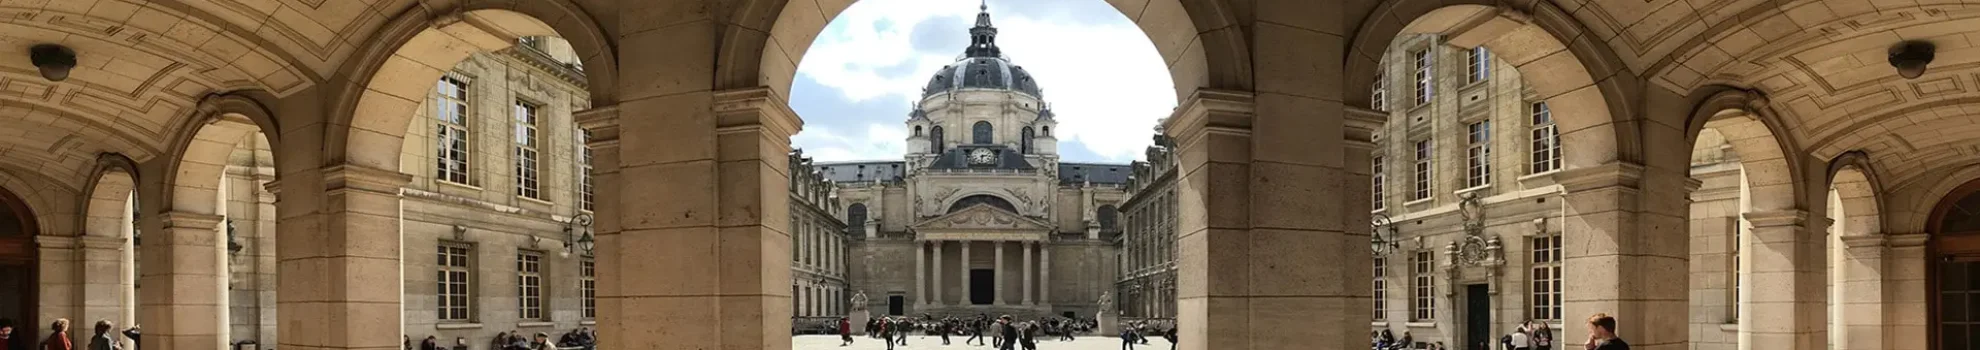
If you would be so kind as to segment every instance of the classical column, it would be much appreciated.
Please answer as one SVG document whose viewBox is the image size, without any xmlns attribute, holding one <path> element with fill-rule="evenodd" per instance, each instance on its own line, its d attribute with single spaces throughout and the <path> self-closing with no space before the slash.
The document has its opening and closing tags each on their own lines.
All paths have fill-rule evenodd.
<svg viewBox="0 0 1980 350">
<path fill-rule="evenodd" d="M 1885 339 L 1886 294 L 1885 283 L 1887 272 L 1884 258 L 1887 250 L 1885 236 L 1877 232 L 1864 235 L 1849 235 L 1838 237 L 1842 246 L 1842 263 L 1834 267 L 1842 276 L 1835 286 L 1840 293 L 1832 294 L 1841 299 L 1835 302 L 1840 305 L 1838 314 L 1830 316 L 1841 330 L 1830 335 L 1832 343 L 1837 345 L 1836 350 L 1890 349 L 1889 341 Z"/>
<path fill-rule="evenodd" d="M 1690 336 L 1681 326 L 1689 316 L 1689 283 L 1671 283 L 1688 280 L 1690 245 L 1689 233 L 1676 228 L 1686 227 L 1687 194 L 1677 190 L 1648 190 L 1644 189 L 1683 189 L 1687 180 L 1686 169 L 1649 169 L 1634 163 L 1615 161 L 1605 164 L 1564 170 L 1554 176 L 1563 187 L 1563 226 L 1571 233 L 1563 236 L 1563 247 L 1581 247 L 1563 249 L 1563 275 L 1570 283 L 1564 284 L 1563 318 L 1580 321 L 1597 312 L 1621 316 L 1635 322 L 1619 322 L 1616 331 L 1628 339 L 1633 347 L 1664 349 L 1684 349 Z M 1577 326 L 1559 329 L 1555 339 L 1587 339 L 1586 328 Z M 1767 288 L 1756 282 L 1753 288 Z"/>
<path fill-rule="evenodd" d="M 113 237 L 85 235 L 76 238 L 79 251 L 80 287 L 77 291 L 82 313 L 72 320 L 79 322 L 86 320 L 93 326 L 94 320 L 110 320 L 117 323 L 117 327 L 129 327 L 134 320 L 124 320 L 123 299 L 132 286 L 124 283 L 124 277 L 120 273 L 129 262 L 123 259 L 129 239 Z M 76 332 L 85 340 L 93 334 L 93 330 L 86 332 Z"/>
<path fill-rule="evenodd" d="M 960 289 L 960 301 L 955 305 L 974 305 L 974 299 L 970 299 L 970 241 L 957 241 L 962 244 L 962 261 L 955 266 L 962 268 L 962 275 L 956 275 L 956 284 Z"/>
<path fill-rule="evenodd" d="M 927 296 L 926 266 L 927 242 L 923 241 L 916 241 L 914 253 L 915 257 L 915 288 L 917 304 L 925 306 L 929 304 L 929 300 Z"/>
<path fill-rule="evenodd" d="M 1051 305 L 1050 292 L 1052 285 L 1050 277 L 1050 261 L 1049 246 L 1040 245 L 1040 276 L 1041 286 L 1039 289 L 1039 299 L 1047 306 L 1048 312 Z"/>
<path fill-rule="evenodd" d="M 1927 301 L 1928 293 L 1933 293 L 1927 286 L 1928 255 L 1926 251 L 1926 243 L 1929 235 L 1925 233 L 1887 233 L 1888 253 L 1885 260 L 1886 271 L 1885 278 L 1886 292 L 1884 321 L 1888 330 L 1888 350 L 1924 350 L 1929 348 L 1930 340 L 1927 321 L 1929 313 Z"/>
<path fill-rule="evenodd" d="M 83 305 L 79 291 L 83 286 L 78 259 L 80 255 L 77 236 L 35 235 L 31 237 L 39 260 L 32 266 L 39 271 L 40 279 L 35 287 L 39 289 L 40 299 L 34 309 L 19 311 L 25 314 L 37 313 L 41 315 L 52 315 L 56 317 L 69 317 L 77 312 Z M 30 340 L 23 343 L 32 343 L 35 338 L 46 337 L 45 332 L 19 333 L 37 328 L 46 329 L 46 324 L 34 325 L 53 321 L 54 317 L 43 316 L 45 319 L 28 319 L 16 325 L 15 331 Z M 71 342 L 79 342 L 89 339 L 72 330 Z"/>
<path fill-rule="evenodd" d="M 1036 242 L 1029 241 L 1021 242 L 1021 249 L 1023 252 L 1023 258 L 1022 277 L 1023 279 L 1021 296 L 1023 304 L 1028 306 L 1035 305 L 1035 299 L 1033 298 L 1032 277 L 1032 256 L 1031 252 L 1034 247 Z"/>
<path fill-rule="evenodd" d="M 993 283 L 992 295 L 995 305 L 1005 305 L 1005 295 L 1008 294 L 1004 289 L 1004 274 L 1005 266 L 1003 262 L 1004 253 L 1003 248 L 1006 245 L 1004 241 L 992 241 L 995 247 L 994 252 Z"/>
<path fill-rule="evenodd" d="M 942 299 L 944 296 L 942 284 L 943 283 L 942 264 L 942 254 L 943 246 L 942 241 L 932 241 L 933 259 L 933 264 L 931 268 L 933 275 L 931 285 L 933 290 L 931 294 L 932 304 L 941 305 L 945 305 Z"/>
<path fill-rule="evenodd" d="M 224 279 L 218 258 L 222 256 L 220 224 L 224 218 L 217 215 L 182 212 L 166 212 L 156 216 L 157 230 L 145 230 L 141 268 L 140 324 L 145 325 L 146 350 L 219 349 L 227 347 L 222 335 L 228 326 L 219 314 L 223 311 Z M 77 322 L 71 326 L 80 331 L 84 322 Z"/>
<path fill-rule="evenodd" d="M 1822 248 L 1825 237 L 1806 229 L 1806 212 L 1795 210 L 1743 213 L 1742 217 L 1752 226 L 1748 249 L 1741 252 L 1746 268 L 1741 273 L 1741 279 L 1752 286 L 1740 289 L 1738 337 L 1739 349 L 1803 349 L 1812 350 L 1826 342 L 1826 306 L 1824 302 L 1827 280 L 1824 271 L 1827 255 Z"/>
<path fill-rule="evenodd" d="M 269 347 L 287 349 L 384 349 L 398 346 L 399 341 L 383 337 L 346 336 L 350 334 L 387 334 L 403 328 L 404 274 L 402 256 L 420 257 L 403 251 L 400 189 L 410 181 L 410 176 L 391 170 L 343 164 L 282 174 L 281 185 L 271 184 L 266 187 L 276 192 L 277 231 L 286 233 L 275 240 L 278 270 L 298 273 L 281 273 L 276 285 L 277 344 Z M 163 323 L 144 319 L 144 349 L 154 350 L 151 326 Z M 144 280 L 143 291 L 175 291 L 173 287 Z M 154 249 L 142 252 L 145 273 L 152 272 Z M 206 345 L 204 341 L 196 349 L 219 349 L 225 345 Z M 155 238 L 146 230 L 145 246 Z M 195 225 L 207 225 L 204 217 Z"/>
</svg>

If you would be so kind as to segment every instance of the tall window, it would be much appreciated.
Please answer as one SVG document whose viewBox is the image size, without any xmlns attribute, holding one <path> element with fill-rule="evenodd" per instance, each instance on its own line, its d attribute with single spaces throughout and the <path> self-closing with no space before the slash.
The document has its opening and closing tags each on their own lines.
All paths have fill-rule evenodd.
<svg viewBox="0 0 1980 350">
<path fill-rule="evenodd" d="M 471 317 L 471 306 L 472 294 L 470 276 L 472 269 L 470 259 L 472 250 L 469 246 L 460 244 L 443 244 L 438 246 L 438 252 L 436 264 L 438 273 L 437 279 L 438 283 L 437 293 L 438 318 L 443 321 L 468 322 Z"/>
<path fill-rule="evenodd" d="M 1530 131 L 1531 145 L 1531 173 L 1541 173 L 1561 169 L 1561 148 L 1556 127 L 1547 103 L 1542 101 L 1531 103 L 1531 125 Z"/>
<path fill-rule="evenodd" d="M 1477 187 L 1489 184 L 1491 180 L 1491 170 L 1490 166 L 1491 158 L 1490 121 L 1480 121 L 1467 125 L 1468 135 L 1466 187 Z"/>
<path fill-rule="evenodd" d="M 522 252 L 517 255 L 517 259 L 519 318 L 529 320 L 538 320 L 543 319 L 542 296 L 541 254 L 533 252 Z"/>
<path fill-rule="evenodd" d="M 1431 187 L 1432 156 L 1430 140 L 1422 140 L 1414 143 L 1414 167 L 1413 172 L 1414 178 L 1411 197 L 1412 201 L 1429 198 Z"/>
<path fill-rule="evenodd" d="M 1467 75 L 1468 79 L 1467 83 L 1475 83 L 1482 82 L 1490 78 L 1490 54 L 1485 47 L 1479 46 L 1468 51 L 1467 56 Z"/>
<path fill-rule="evenodd" d="M 1385 321 L 1387 312 L 1386 297 L 1386 258 L 1378 256 L 1374 258 L 1374 265 L 1372 285 L 1373 285 L 1373 320 L 1378 321 Z"/>
<path fill-rule="evenodd" d="M 978 144 L 980 145 L 993 143 L 993 126 L 986 121 L 978 121 L 972 125 L 972 144 Z"/>
<path fill-rule="evenodd" d="M 1532 260 L 1531 284 L 1532 302 L 1532 310 L 1528 318 L 1542 320 L 1562 320 L 1561 235 L 1531 238 Z"/>
<path fill-rule="evenodd" d="M 936 154 L 940 154 L 944 152 L 944 128 L 940 126 L 933 126 L 930 131 L 930 152 Z"/>
<path fill-rule="evenodd" d="M 583 258 L 580 263 L 581 276 L 580 285 L 580 292 L 582 300 L 582 318 L 587 319 L 596 319 L 596 290 L 595 261 L 590 258 Z"/>
<path fill-rule="evenodd" d="M 595 185 L 593 175 L 593 150 L 588 144 L 592 133 L 588 130 L 580 129 L 579 138 L 579 149 L 580 155 L 579 160 L 580 196 L 580 209 L 587 211 L 595 211 Z"/>
<path fill-rule="evenodd" d="M 1742 285 L 1742 280 L 1740 273 L 1743 269 L 1743 258 L 1742 251 L 1746 242 L 1743 233 L 1744 223 L 1738 216 L 1726 218 L 1730 227 L 1726 230 L 1732 232 L 1730 246 L 1730 256 L 1728 260 L 1731 265 L 1727 270 L 1731 288 L 1728 289 L 1728 301 L 1729 309 L 1727 310 L 1729 323 L 1738 323 L 1740 305 L 1738 298 Z"/>
<path fill-rule="evenodd" d="M 1412 57 L 1414 89 L 1414 101 L 1415 105 L 1424 105 L 1429 103 L 1433 95 L 1433 85 L 1432 87 L 1433 72 L 1430 49 L 1423 49 L 1425 50 L 1414 51 L 1410 53 Z"/>
<path fill-rule="evenodd" d="M 1429 321 L 1435 319 L 1435 299 L 1434 253 L 1430 251 L 1419 251 L 1414 253 L 1412 262 L 1413 286 L 1412 297 L 1413 321 Z"/>
<path fill-rule="evenodd" d="M 456 183 L 467 184 L 469 180 L 469 155 L 470 139 L 468 126 L 469 120 L 469 106 L 467 102 L 468 84 L 465 78 L 451 73 L 439 80 L 436 87 L 435 109 L 434 116 L 436 120 L 436 179 Z"/>
<path fill-rule="evenodd" d="M 516 192 L 519 196 L 535 199 L 541 199 L 538 162 L 537 111 L 537 106 L 521 101 L 514 101 L 514 132 L 516 179 Z"/>
<path fill-rule="evenodd" d="M 1021 139 L 1020 141 L 1022 154 L 1033 154 L 1033 143 L 1034 133 L 1032 128 L 1028 126 L 1021 128 Z"/>
<path fill-rule="evenodd" d="M 1372 86 L 1371 101 L 1371 107 L 1377 111 L 1388 111 L 1387 100 L 1388 85 L 1386 79 L 1386 75 L 1378 71 L 1375 76 Z"/>
<path fill-rule="evenodd" d="M 1371 157 L 1371 192 L 1372 208 L 1375 210 L 1381 210 L 1385 208 L 1385 189 L 1386 181 L 1384 157 L 1380 156 Z"/>
<path fill-rule="evenodd" d="M 866 223 L 868 215 L 866 206 L 862 203 L 855 203 L 848 207 L 847 213 L 848 217 L 846 223 L 849 229 L 848 231 L 855 236 L 865 237 L 866 229 Z"/>
</svg>

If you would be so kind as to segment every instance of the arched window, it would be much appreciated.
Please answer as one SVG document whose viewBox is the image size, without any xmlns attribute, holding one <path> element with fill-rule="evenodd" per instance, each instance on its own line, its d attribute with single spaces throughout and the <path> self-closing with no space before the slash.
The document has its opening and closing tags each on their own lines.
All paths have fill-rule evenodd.
<svg viewBox="0 0 1980 350">
<path fill-rule="evenodd" d="M 1118 211 L 1116 207 L 1112 205 L 1103 205 L 1097 209 L 1096 217 L 1100 226 L 1103 231 L 1111 231 L 1116 230 Z"/>
<path fill-rule="evenodd" d="M 931 128 L 930 135 L 930 152 L 937 154 L 943 153 L 944 131 L 941 126 L 935 126 Z"/>
<path fill-rule="evenodd" d="M 1033 154 L 1033 141 L 1034 135 L 1032 127 L 1026 126 L 1021 131 L 1021 153 L 1026 154 Z"/>
<path fill-rule="evenodd" d="M 846 224 L 851 235 L 857 237 L 863 237 L 866 232 L 866 227 L 865 223 L 868 217 L 867 208 L 863 203 L 855 203 L 848 207 L 848 212 Z"/>
<path fill-rule="evenodd" d="M 949 208 L 948 212 L 953 213 L 980 204 L 985 204 L 1013 212 L 1017 212 L 1013 204 L 1002 198 L 990 195 L 972 195 L 964 198 L 958 201 Z"/>
<path fill-rule="evenodd" d="M 1045 136 L 1050 137 L 1051 135 L 1050 127 L 1048 126 L 1043 126 L 1042 128 L 1041 126 L 1042 135 Z"/>
<path fill-rule="evenodd" d="M 993 127 L 986 121 L 977 121 L 972 128 L 972 143 L 981 145 L 993 143 Z"/>
<path fill-rule="evenodd" d="M 923 131 L 923 127 L 921 126 L 915 126 L 913 132 L 913 136 L 917 137 L 922 136 Z"/>
</svg>

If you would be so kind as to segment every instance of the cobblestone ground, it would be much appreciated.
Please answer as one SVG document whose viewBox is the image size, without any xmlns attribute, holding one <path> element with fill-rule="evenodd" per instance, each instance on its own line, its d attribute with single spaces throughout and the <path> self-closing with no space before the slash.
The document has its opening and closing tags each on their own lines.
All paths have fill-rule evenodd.
<svg viewBox="0 0 1980 350">
<path fill-rule="evenodd" d="M 807 335 L 793 337 L 793 350 L 885 350 L 887 346 L 879 340 L 862 336 L 855 336 L 855 343 L 846 347 L 840 347 L 840 338 L 836 336 Z M 1037 348 L 1041 350 L 1124 350 L 1119 339 L 1115 337 L 1079 336 L 1076 341 L 1070 342 L 1046 340 L 1040 341 Z M 954 350 L 994 350 L 988 346 L 963 345 L 963 337 L 951 337 L 952 345 L 942 346 L 940 337 L 922 337 L 910 336 L 906 346 L 895 345 L 894 349 L 901 350 L 939 349 Z M 1151 339 L 1147 345 L 1135 344 L 1134 350 L 1171 350 L 1171 344 L 1161 339 Z"/>
</svg>

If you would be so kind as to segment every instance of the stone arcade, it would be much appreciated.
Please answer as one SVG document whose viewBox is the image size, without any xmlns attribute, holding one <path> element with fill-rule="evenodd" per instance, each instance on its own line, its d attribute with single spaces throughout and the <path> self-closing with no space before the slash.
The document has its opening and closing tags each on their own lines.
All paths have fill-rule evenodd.
<svg viewBox="0 0 1980 350">
<path fill-rule="evenodd" d="M 1409 82 L 1411 100 L 1436 78 L 1383 79 L 1384 56 L 1399 36 L 1427 33 L 1456 48 L 1483 47 L 1522 75 L 1521 98 L 1548 103 L 1563 152 L 1551 181 L 1559 185 L 1563 340 L 1585 336 L 1572 322 L 1601 311 L 1622 318 L 1618 332 L 1639 349 L 1739 348 L 1746 349 L 1972 349 L 1976 325 L 1961 307 L 1975 291 L 1976 189 L 1980 189 L 1980 79 L 1971 1 L 1817 0 L 1755 1 L 1667 0 L 1108 0 L 1142 29 L 1169 67 L 1180 107 L 1162 125 L 1176 153 L 1175 310 L 1184 350 L 1360 349 L 1370 328 L 1373 269 L 1369 228 L 1371 169 L 1401 161 L 1372 162 L 1386 110 L 1437 109 L 1437 104 L 1386 106 L 1375 81 Z M 475 53 L 508 50 L 522 37 L 555 36 L 568 40 L 585 73 L 589 102 L 571 104 L 594 158 L 596 317 L 592 318 L 608 349 L 788 349 L 792 314 L 789 139 L 804 123 L 785 103 L 798 63 L 823 27 L 854 1 L 724 0 L 61 0 L 0 2 L 0 34 L 10 56 L 0 64 L 0 184 L 6 217 L 0 224 L 0 312 L 24 325 L 45 325 L 52 319 L 130 319 L 145 326 L 145 350 L 218 349 L 229 340 L 225 215 L 238 201 L 226 163 L 241 140 L 267 145 L 275 240 L 256 260 L 273 262 L 273 345 L 281 349 L 392 349 L 414 328 L 405 313 L 438 286 L 407 282 L 437 250 L 408 243 L 431 234 L 413 216 L 415 178 L 434 165 L 407 167 L 406 146 L 431 135 L 411 135 L 439 81 Z M 1693 158 L 1705 130 L 1713 130 L 1737 156 L 1741 176 L 1693 178 Z M 28 47 L 48 42 L 73 48 L 75 66 L 30 58 Z M 887 204 L 905 226 L 948 207 Z M 1896 52 L 1917 78 L 1904 78 L 1891 64 L 1892 48 L 1936 49 L 1928 65 L 1916 50 Z M 509 254 L 503 253 L 472 276 L 508 279 Z M 1051 278 L 1057 279 L 1066 254 L 1051 251 Z M 474 152 L 507 154 L 511 145 L 498 143 Z M 971 244 L 971 261 L 997 248 Z M 67 71 L 66 80 L 47 80 L 41 70 Z M 121 219 L 135 198 L 135 225 Z M 500 193 L 513 182 L 482 182 Z M 1447 181 L 1429 195 L 1450 197 Z M 1054 289 L 1039 299 L 1072 298 Z M 482 323 L 488 331 L 521 325 Z"/>
</svg>

